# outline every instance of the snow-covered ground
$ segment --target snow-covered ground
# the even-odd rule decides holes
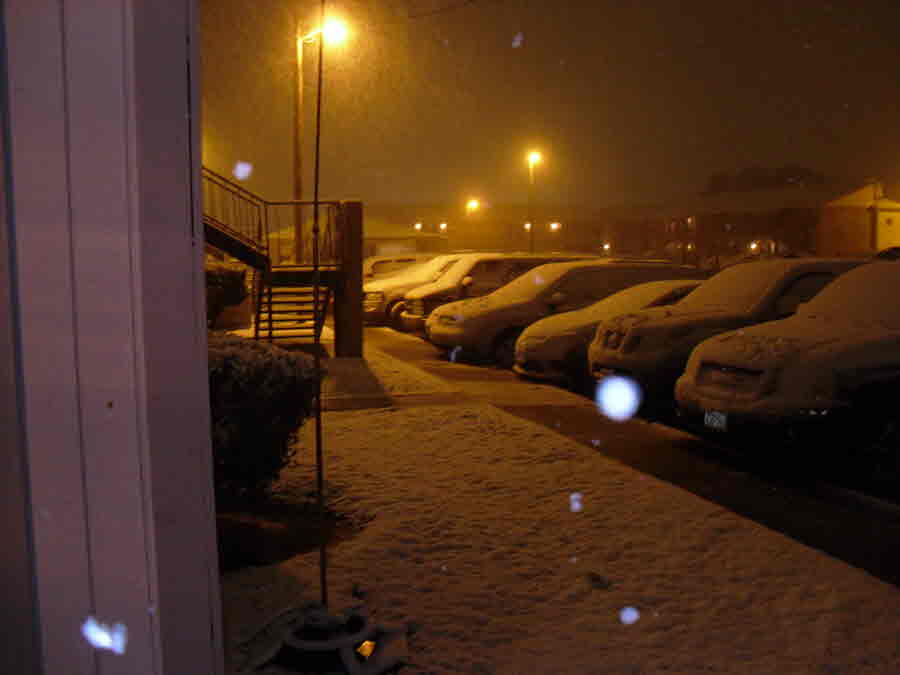
[[[440,393],[443,403],[324,413],[324,443],[330,504],[338,511],[371,521],[360,534],[329,549],[330,608],[337,611],[361,603],[350,593],[356,584],[366,594],[364,602],[376,621],[387,626],[411,623],[408,666],[400,672],[418,675],[454,673],[553,674],[631,673],[900,674],[900,589],[671,485],[624,466],[551,431],[477,401],[446,403],[448,387],[441,381],[375,350],[366,350],[368,368],[388,394]],[[269,567],[246,569],[222,577],[229,655],[235,664],[265,646],[249,639],[283,610],[319,599],[317,551]],[[287,488],[307,491],[314,482],[313,425],[307,424],[297,462],[284,476]]]

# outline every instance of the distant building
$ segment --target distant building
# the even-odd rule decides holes
[[[818,254],[842,256],[871,254],[889,247],[900,246],[900,202],[885,198],[882,183],[874,181],[861,188],[828,202],[821,211],[816,228],[816,250]]]

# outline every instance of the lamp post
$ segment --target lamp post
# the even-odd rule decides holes
[[[533,204],[533,198],[535,166],[539,164],[542,160],[542,156],[540,152],[536,151],[530,151],[527,157],[529,171],[528,202],[528,225],[526,228],[529,233],[529,251],[534,253],[534,227],[530,224],[534,223],[532,210]]]
[[[293,199],[300,202],[303,198],[303,98],[304,80],[303,67],[304,45],[315,42],[318,36],[330,45],[338,45],[347,40],[348,28],[343,22],[337,19],[331,19],[323,23],[320,28],[304,34],[299,19],[297,23],[296,52],[294,79],[295,91],[293,115],[294,119],[293,130]],[[298,205],[295,209],[294,228],[294,262],[299,265],[302,261],[302,207]],[[322,40],[320,40],[320,59]]]

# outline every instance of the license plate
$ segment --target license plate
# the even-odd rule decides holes
[[[727,414],[724,412],[708,410],[704,412],[704,423],[706,427],[720,431],[725,431],[727,428]]]

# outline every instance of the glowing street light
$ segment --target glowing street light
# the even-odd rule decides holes
[[[611,244],[609,242],[605,242],[602,247],[605,252],[609,252],[611,248]]]
[[[414,224],[414,229],[417,231],[421,231],[423,227],[423,224],[420,222],[418,222]]]
[[[471,213],[478,210],[480,208],[481,204],[479,200],[475,198],[470,198],[466,204],[466,208],[467,212]]]
[[[340,19],[336,18],[331,18],[325,21],[323,26],[299,38],[298,43],[312,43],[318,35],[322,35],[326,43],[330,46],[336,46],[345,43],[349,35],[349,29],[346,23]]]
[[[294,140],[294,201],[303,200],[302,139],[303,102],[303,68],[304,46],[315,42],[318,35],[323,37],[319,42],[319,84],[321,88],[322,67],[321,60],[323,43],[333,47],[347,42],[350,32],[346,23],[337,18],[331,18],[322,22],[321,27],[303,35],[298,21],[296,36],[295,83],[296,93],[293,112],[294,116],[293,128]],[[294,229],[294,259],[299,265],[302,257],[302,216],[299,205],[296,210]],[[317,108],[317,140],[319,135],[319,120],[320,108]],[[317,105],[321,106],[321,97],[319,93]]]
[[[526,231],[530,231],[532,228],[532,224],[531,222],[527,222],[524,224],[524,228]]]
[[[557,222],[551,222],[549,226],[550,230],[554,232],[559,231],[561,228],[561,223]]]
[[[446,222],[442,222],[439,224],[439,228],[441,232],[445,232],[447,229],[447,224]]]
[[[534,179],[534,170],[536,166],[542,162],[542,155],[539,151],[533,150],[527,154],[527,161],[529,172],[528,199],[528,222],[533,223],[533,214],[532,209],[533,201]],[[526,228],[529,233],[529,248],[530,252],[534,252],[534,229],[530,225]]]

